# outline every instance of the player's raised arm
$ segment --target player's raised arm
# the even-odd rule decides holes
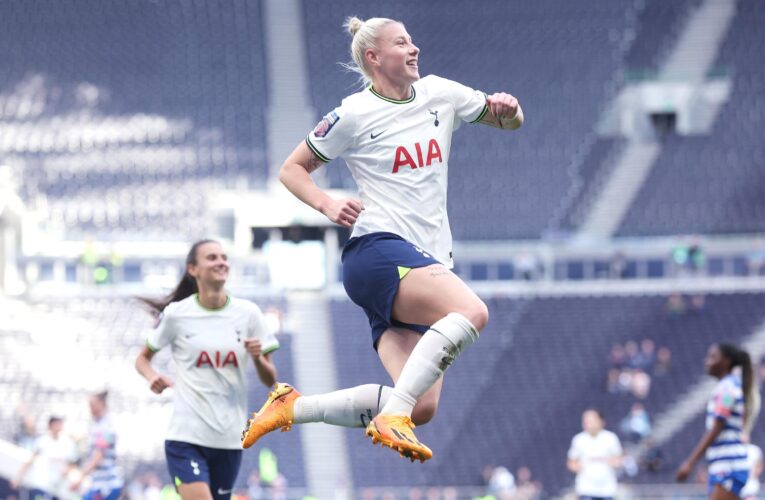
[[[484,115],[479,122],[480,123],[505,130],[515,130],[521,127],[524,121],[524,116],[523,111],[516,97],[506,93],[501,92],[486,96],[486,104],[489,110]]]
[[[308,146],[306,142],[302,141],[285,161],[280,170],[279,179],[292,194],[311,207],[325,215],[329,220],[344,227],[351,227],[355,222],[363,208],[359,200],[348,198],[335,200],[317,186],[309,174],[325,163]]]

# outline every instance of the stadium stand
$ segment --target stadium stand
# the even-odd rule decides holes
[[[732,90],[728,101],[723,107],[710,135],[701,137],[685,137],[670,135],[664,140],[662,152],[637,198],[628,212],[618,232],[619,236],[645,236],[678,234],[720,234],[759,233],[765,230],[765,204],[761,195],[763,191],[762,161],[765,145],[756,137],[765,117],[765,106],[758,97],[762,93],[765,71],[759,61],[765,45],[758,31],[765,14],[765,9],[760,1],[742,1],[737,3],[737,13],[716,61],[715,70],[721,77],[732,79]]]
[[[150,224],[164,233],[159,239],[194,238],[213,228],[201,213],[206,207],[206,194],[212,186],[262,186],[266,183],[264,114],[266,94],[260,3],[234,0],[225,4],[189,2],[113,2],[107,7],[102,2],[85,0],[72,3],[23,2],[4,6],[0,32],[0,56],[5,61],[0,94],[0,150],[4,162],[21,172],[24,199],[34,202],[44,198],[53,210],[53,219],[72,239],[89,235],[106,239],[144,232]],[[187,197],[167,206],[167,192],[179,183]]]

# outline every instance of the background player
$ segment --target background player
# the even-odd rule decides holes
[[[252,357],[261,382],[267,386],[274,385],[277,371],[269,355],[280,346],[277,339],[268,332],[263,314],[257,305],[249,301],[231,297],[224,289],[229,270],[227,256],[218,242],[203,239],[192,246],[187,257],[185,275],[172,294],[163,301],[144,300],[162,317],[159,325],[149,334],[147,343],[136,359],[136,368],[148,380],[152,392],[159,393],[174,385],[174,411],[166,437],[165,448],[168,469],[183,499],[229,498],[241,463],[239,424],[247,416],[245,377],[246,357]],[[157,350],[169,345],[176,365],[176,383],[153,369],[151,361]]]
[[[707,405],[706,432],[690,455],[677,471],[676,477],[678,481],[685,481],[704,453],[708,462],[708,481],[710,498],[716,500],[726,500],[739,498],[742,489],[748,478],[747,449],[742,439],[742,431],[756,416],[751,405],[756,384],[749,354],[730,344],[714,344],[709,348],[705,361],[706,372],[719,380],[712,393]],[[741,372],[733,369],[740,366]]]
[[[89,444],[90,454],[81,469],[81,476],[71,484],[70,490],[76,491],[86,476],[90,476],[91,482],[88,490],[83,496],[83,500],[117,500],[120,496],[125,483],[122,474],[116,463],[116,432],[107,410],[107,391],[90,395],[89,404],[93,422],[89,435]]]
[[[583,411],[582,418],[583,431],[576,435],[572,440],[571,446],[568,452],[567,466],[570,471],[576,474],[575,490],[580,499],[607,499],[615,497],[618,485],[616,471],[623,465],[623,453],[621,444],[616,434],[603,428],[605,423],[599,411],[592,409]]]
[[[431,75],[420,79],[418,67],[419,50],[401,22],[377,17],[364,21],[353,17],[345,24],[351,34],[352,69],[359,72],[369,87],[344,99],[341,105],[324,117],[304,142],[300,143],[281,167],[280,180],[296,197],[341,226],[353,228],[352,237],[343,250],[343,280],[348,296],[366,312],[372,329],[373,345],[395,385],[392,392],[375,384],[301,400],[294,389],[281,383],[248,425],[243,444],[247,447],[266,432],[295,423],[318,421],[352,426],[360,425],[359,414],[370,416],[366,434],[412,459],[430,459],[432,451],[417,440],[411,429],[432,419],[437,407],[444,371],[464,349],[475,342],[488,320],[488,308],[452,271],[452,241],[446,209],[448,162],[453,131],[463,122],[487,124],[505,130],[516,130],[523,122],[523,113],[515,97],[501,92],[489,96],[452,81]],[[310,173],[339,155],[344,158],[358,186],[361,199],[333,199],[313,182]]]

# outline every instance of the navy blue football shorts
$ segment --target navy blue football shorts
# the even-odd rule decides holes
[[[165,451],[168,470],[176,487],[193,482],[206,482],[209,486],[214,500],[227,500],[231,498],[234,485],[241,464],[242,450],[212,448],[181,441],[165,440]]]
[[[384,331],[393,326],[406,328],[424,334],[431,326],[402,323],[392,318],[393,303],[401,280],[412,269],[441,263],[429,253],[397,235],[386,232],[377,232],[350,239],[345,245],[342,255],[342,270],[344,287],[351,300],[362,308],[367,315],[372,332],[373,346],[376,350],[378,340]]]

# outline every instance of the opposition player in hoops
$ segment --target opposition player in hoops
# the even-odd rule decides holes
[[[719,380],[714,389],[707,405],[706,432],[690,455],[678,470],[676,476],[678,481],[685,481],[690,475],[695,465],[705,454],[708,462],[708,474],[709,498],[713,500],[732,500],[740,498],[740,494],[748,478],[747,448],[742,439],[742,432],[751,430],[758,412],[755,393],[758,393],[749,353],[730,344],[714,344],[709,348],[705,361],[705,368],[708,373]],[[740,372],[734,368],[740,367]]]
[[[93,423],[89,433],[89,455],[80,471],[80,477],[70,485],[70,490],[77,491],[85,478],[89,476],[91,480],[88,491],[82,496],[83,500],[119,500],[124,486],[122,474],[116,462],[116,433],[108,412],[107,399],[108,393],[104,391],[90,395],[89,402]]]
[[[229,296],[224,289],[229,270],[227,257],[219,243],[203,239],[192,246],[187,257],[184,277],[173,292],[163,300],[142,299],[160,316],[159,324],[148,336],[147,342],[136,359],[136,368],[148,381],[151,390],[158,394],[173,386],[174,411],[166,437],[165,448],[168,470],[183,500],[229,499],[241,462],[239,424],[247,415],[245,369],[248,356],[253,359],[260,381],[270,388],[275,382],[277,372],[269,354],[279,347],[277,339],[268,332],[263,314],[255,303]],[[175,382],[154,370],[151,361],[156,352],[170,345],[176,368]]]
[[[279,178],[294,195],[338,225],[354,229],[342,253],[344,286],[351,299],[365,310],[370,322],[374,348],[395,384],[393,388],[371,384],[317,396],[302,396],[291,386],[279,383],[261,409],[247,422],[242,443],[245,449],[266,433],[278,428],[287,429],[294,423],[321,422],[350,427],[365,426],[367,435],[413,461],[431,459],[432,451],[417,440],[412,429],[434,417],[442,385],[442,374],[460,353],[477,340],[488,319],[488,308],[452,271],[452,240],[446,211],[447,177],[452,134],[461,122],[482,123],[510,132],[523,124],[523,113],[515,97],[501,92],[489,96],[452,81],[432,75],[421,79],[418,70],[419,50],[401,22],[377,17],[366,21],[353,17],[345,23],[353,38],[351,46],[352,66],[370,86],[344,99],[341,105],[325,116],[284,162]],[[334,199],[318,188],[309,175],[318,167],[342,155],[359,188],[360,199]]]

